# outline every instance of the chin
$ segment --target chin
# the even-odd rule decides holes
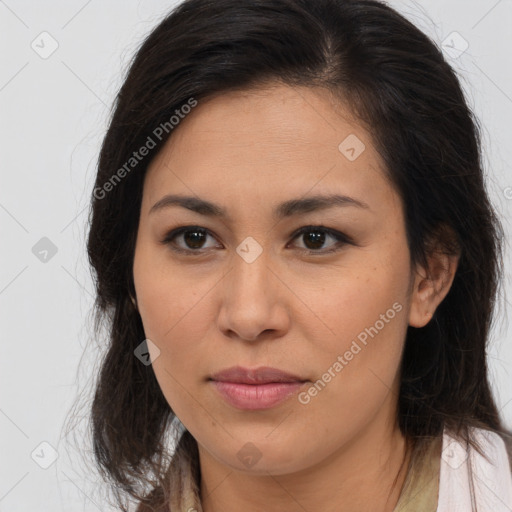
[[[260,443],[247,441],[241,444],[240,448],[236,447],[234,458],[231,450],[229,454],[216,452],[218,459],[224,464],[232,468],[233,470],[249,474],[267,476],[270,474],[275,476],[289,474],[302,470],[311,465],[312,455],[308,457],[308,453],[303,450],[300,460],[297,456],[297,451],[294,445],[284,446],[278,441],[274,444],[266,440],[266,443]]]

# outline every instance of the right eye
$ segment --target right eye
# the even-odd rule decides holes
[[[169,245],[172,250],[181,253],[189,255],[198,255],[203,253],[203,245],[208,236],[213,236],[207,229],[196,226],[183,226],[169,231],[161,242],[162,244]],[[176,245],[175,240],[181,238],[185,246]]]

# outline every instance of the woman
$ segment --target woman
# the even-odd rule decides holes
[[[501,230],[483,183],[478,127],[455,75],[437,47],[420,31],[387,5],[373,0],[186,0],[167,16],[142,44],[122,85],[101,151],[93,198],[88,250],[97,285],[97,318],[111,322],[109,349],[102,366],[92,411],[95,456],[124,511],[126,495],[140,501],[138,510],[206,511],[398,511],[511,510],[510,433],[504,427],[488,382],[486,347],[501,268]]]

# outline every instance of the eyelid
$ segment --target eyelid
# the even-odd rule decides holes
[[[192,250],[194,249],[185,249],[180,247],[172,246],[172,241],[177,237],[189,231],[193,231],[194,230],[203,232],[207,235],[211,236],[212,238],[216,238],[210,230],[206,228],[196,225],[186,225],[176,228],[172,229],[168,231],[164,237],[160,242],[163,245],[171,245],[172,250],[182,253],[193,254],[199,255],[200,254],[204,254],[204,249]]]
[[[352,245],[357,245],[352,238],[344,233],[334,229],[321,225],[308,225],[302,227],[297,230],[291,235],[291,239],[293,240],[299,236],[307,232],[315,231],[319,231],[331,236],[341,242]],[[322,251],[310,251],[313,252],[318,252],[319,254],[326,251]]]
[[[293,241],[301,235],[305,233],[314,231],[321,232],[336,239],[337,243],[330,249],[323,249],[315,250],[303,248],[296,248],[302,252],[311,255],[315,255],[319,256],[339,251],[344,245],[357,245],[351,237],[340,231],[321,225],[306,225],[293,232],[289,237]],[[216,239],[215,235],[207,228],[196,225],[185,225],[169,230],[160,242],[162,245],[170,245],[172,250],[179,253],[184,253],[190,255],[203,255],[206,249],[186,249],[173,245],[172,242],[175,238],[189,231],[200,231]]]

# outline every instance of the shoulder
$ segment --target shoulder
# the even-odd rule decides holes
[[[481,446],[484,453],[489,456],[490,460],[495,462],[500,468],[509,468],[512,474],[512,438],[509,436],[503,436],[493,431],[480,428],[472,428],[471,432],[474,438],[479,444]]]
[[[144,502],[140,501],[135,511],[136,512],[169,512],[169,507],[167,503],[164,503],[163,495],[161,487],[157,487],[151,492]]]
[[[141,502],[140,502],[135,512],[167,512],[170,510],[164,506],[156,507],[145,504]]]
[[[468,432],[470,440],[477,444],[478,449],[474,449],[473,446],[467,447],[463,440],[459,437],[455,435],[446,428],[443,433],[443,445],[442,454],[443,458],[458,457],[466,458],[469,453],[476,462],[482,463],[485,460],[502,469],[508,468],[512,474],[512,436],[501,435],[491,430],[474,427],[469,427]]]
[[[505,446],[509,460],[510,467],[512,473],[512,436],[503,436],[505,437],[501,437]]]
[[[499,434],[489,430],[474,427],[470,427],[468,431],[470,443],[469,445],[462,439],[445,429],[443,436],[443,446],[441,460],[438,512],[452,512],[456,510],[471,510],[472,502],[476,502],[478,510],[503,510],[503,503],[512,508],[512,472],[509,454],[507,448],[508,439],[506,440]]]

